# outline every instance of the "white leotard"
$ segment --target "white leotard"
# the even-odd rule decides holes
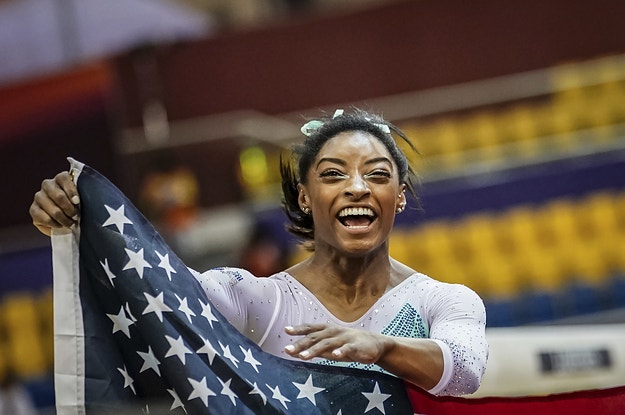
[[[267,278],[258,278],[245,270],[236,268],[217,268],[201,274],[194,272],[212,304],[240,331],[259,345],[266,352],[288,359],[294,358],[284,352],[284,347],[298,339],[284,333],[284,327],[306,323],[325,323],[366,330],[399,337],[428,338],[436,341],[441,348],[444,358],[444,371],[439,383],[429,392],[439,395],[461,395],[474,392],[478,387],[485,368],[489,349],[485,337],[485,311],[483,303],[477,294],[465,286],[439,282],[419,273],[414,274],[387,292],[358,320],[351,322],[341,321],[329,312],[307,289],[288,273],[282,272]],[[317,359],[317,363],[349,366],[384,371],[376,365],[349,364]]]

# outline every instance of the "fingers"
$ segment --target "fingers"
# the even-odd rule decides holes
[[[343,327],[328,325],[322,325],[307,324],[305,325],[284,328],[287,333],[293,335],[299,335],[303,337],[294,343],[286,346],[285,350],[289,355],[305,360],[309,360],[316,357],[332,360],[351,362],[357,361],[363,363],[370,363],[372,352],[367,340],[368,334],[360,330],[350,329]]]
[[[53,179],[43,180],[41,188],[35,195],[29,211],[34,225],[44,234],[50,235],[52,228],[70,227],[78,220],[78,211],[77,206],[79,202],[78,192],[69,173],[65,172],[59,174]]]
[[[62,198],[70,201],[72,205],[78,205],[80,201],[77,188],[74,182],[72,175],[68,172],[65,171],[60,173],[55,176],[54,181],[58,186],[64,190],[65,196]]]
[[[304,336],[296,342],[285,347],[285,352],[292,356],[305,360],[309,360],[316,357],[324,358],[332,360],[342,360],[345,355],[341,349],[349,340],[348,332],[343,329],[336,326],[318,325],[302,325],[293,327],[286,327],[285,330],[288,334]]]
[[[375,363],[392,344],[390,337],[362,330],[322,324],[315,325],[307,324],[298,326],[285,328],[286,334],[303,336],[292,344],[285,347],[285,352],[290,355],[305,360],[309,360],[313,358],[324,358],[330,360],[346,362],[357,362],[365,364]]]

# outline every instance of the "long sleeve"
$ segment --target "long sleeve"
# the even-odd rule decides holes
[[[439,395],[461,395],[473,393],[478,389],[485,370],[488,354],[488,346],[485,333],[485,309],[482,301],[477,294],[465,286],[453,284],[444,284],[432,291],[429,297],[430,302],[428,308],[427,313],[430,324],[430,338],[437,341],[442,350],[445,361],[444,373],[438,385],[432,389],[431,393]]]
[[[212,305],[232,324],[242,333],[255,342],[261,344],[275,320],[276,305],[280,298],[280,292],[275,282],[268,278],[259,278],[245,270],[237,268],[215,268],[202,273],[193,272],[196,278],[200,283]]]

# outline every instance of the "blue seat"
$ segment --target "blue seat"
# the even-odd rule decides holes
[[[562,303],[560,298],[554,293],[542,290],[534,290],[521,295],[518,299],[522,317],[523,323],[534,323],[553,320],[562,316]]]
[[[487,327],[510,327],[519,325],[518,310],[517,310],[515,301],[508,299],[489,299],[484,301],[486,310]]]

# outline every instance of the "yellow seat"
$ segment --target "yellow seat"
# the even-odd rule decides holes
[[[571,279],[568,274],[561,261],[549,251],[539,250],[535,250],[526,252],[522,255],[515,257],[512,262],[519,273],[521,279],[528,290],[553,293],[562,289]]]
[[[613,192],[603,191],[591,194],[579,203],[577,219],[582,236],[586,239],[596,241],[609,236],[618,231],[618,218],[616,210],[615,196]]]
[[[411,254],[413,254],[415,250],[411,245],[409,236],[407,235],[407,231],[400,231],[396,230],[389,238],[389,253],[391,257],[409,266],[413,266],[408,264],[411,260]]]
[[[462,137],[463,147],[467,153],[468,158],[472,161],[492,160],[502,156],[501,151],[499,135],[496,125],[495,117],[490,111],[482,110],[463,119],[459,127]]]
[[[493,221],[495,220],[491,214],[485,213],[477,213],[466,217],[457,222],[453,227],[451,235],[452,248],[460,261],[467,262],[488,258],[499,253]]]
[[[463,266],[452,258],[446,258],[441,256],[432,259],[423,270],[419,270],[430,277],[443,282],[455,284],[462,284],[470,287],[479,292],[480,281],[473,278],[466,266]]]
[[[450,169],[458,168],[464,161],[463,157],[464,145],[461,133],[458,128],[457,122],[451,118],[441,118],[431,125],[431,134],[436,142],[437,154],[440,155],[441,168]]]
[[[573,240],[577,240],[580,236],[578,226],[578,210],[575,202],[567,198],[559,198],[550,201],[536,211],[535,217],[537,241],[540,246],[545,249],[557,249]]]
[[[6,337],[4,334],[0,334],[0,379],[4,379],[4,378],[9,372],[9,368],[10,364],[7,353],[6,348]]]
[[[413,268],[430,276],[436,279],[449,282],[458,282],[462,283],[465,274],[461,272],[461,266],[456,259],[452,247],[452,240],[451,227],[449,223],[441,220],[442,221],[431,221],[426,223],[415,231],[409,238],[409,244],[414,247],[410,256],[414,255],[415,259],[408,262]]]
[[[496,255],[493,255],[488,258],[485,257],[475,261],[467,267],[471,270],[469,277],[475,288],[480,294],[490,299],[511,299],[519,295],[522,290],[523,282],[519,277],[511,261],[507,258]]]
[[[40,376],[46,372],[47,368],[46,361],[40,329],[37,306],[33,295],[26,293],[15,293],[5,298],[0,307],[1,318],[7,334],[6,355],[11,363],[14,372],[18,377],[27,378]]]
[[[52,289],[48,289],[38,296],[37,301],[37,306],[40,323],[40,329],[42,346],[47,367],[52,369],[54,361],[54,326],[53,303],[53,294]]]
[[[512,208],[499,215],[493,222],[497,244],[500,252],[505,256],[516,256],[524,252],[533,250],[537,244],[533,210],[530,206],[521,205]]]
[[[617,226],[618,228],[618,233],[625,234],[625,191],[614,194],[614,201],[613,199],[614,207],[614,211],[616,215]]]
[[[607,260],[597,245],[578,242],[570,245],[569,252],[569,256],[566,263],[568,265],[567,269],[569,273],[575,280],[582,281],[591,285],[599,286],[607,279],[610,274],[609,270],[610,266]]]

